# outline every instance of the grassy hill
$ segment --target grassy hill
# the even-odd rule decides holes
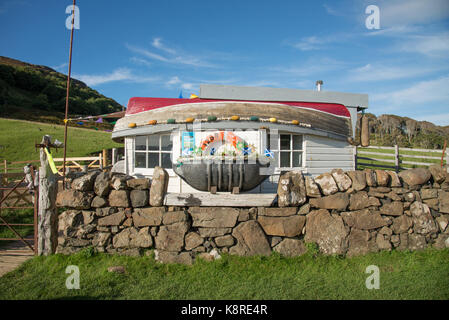
[[[35,149],[34,144],[39,143],[45,134],[51,135],[53,139],[64,141],[64,126],[60,125],[48,124],[18,120],[4,119],[0,118],[0,160],[5,159],[10,162],[13,161],[39,160],[39,152]],[[98,153],[105,149],[116,147],[121,147],[124,145],[114,143],[111,138],[111,133],[86,129],[68,127],[67,157],[74,157],[87,156],[93,153]],[[52,152],[54,157],[63,157],[63,151],[61,150]]]
[[[0,56],[0,117],[30,120],[54,123],[60,123],[64,119],[67,76],[48,67],[31,64],[5,57]],[[121,111],[123,107],[113,99],[104,96],[95,90],[92,89],[82,82],[73,78],[71,82],[69,117],[73,117],[85,115],[94,115],[103,114]]]

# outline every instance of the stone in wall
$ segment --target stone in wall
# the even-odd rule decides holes
[[[193,227],[220,228],[231,228],[235,226],[239,215],[239,210],[231,207],[192,207],[188,210],[193,220]]]
[[[110,172],[100,172],[96,177],[94,184],[94,191],[96,195],[100,197],[104,197],[108,195],[110,191],[110,178],[111,180]]]
[[[380,228],[388,224],[384,219],[383,219],[378,211],[367,209],[361,210],[341,213],[341,216],[346,224],[351,227],[364,230],[368,230]]]
[[[348,249],[347,254],[350,258],[352,256],[363,255],[372,252],[377,252],[378,248],[376,244],[375,239],[372,239],[369,231],[355,228],[352,228],[348,237]]]
[[[356,170],[358,171],[350,171],[346,172],[352,181],[352,189],[354,189],[356,191],[360,191],[366,188],[367,184],[366,183],[366,176],[364,171]]]
[[[389,174],[390,178],[390,186],[393,187],[402,187],[402,184],[397,173],[393,171],[385,171]]]
[[[339,190],[339,191],[344,192],[349,189],[352,185],[352,181],[349,176],[346,175],[342,169],[335,169],[331,171],[331,173],[336,183]]]
[[[138,190],[146,190],[150,189],[151,182],[150,179],[146,178],[141,178],[137,179],[130,179],[126,181],[128,188]]]
[[[433,219],[429,208],[427,205],[417,201],[416,201],[411,204],[410,211],[412,215],[414,226],[413,228],[415,233],[425,235],[431,233],[435,233],[439,230]]]
[[[150,199],[149,201],[151,206],[162,206],[166,192],[167,192],[169,176],[166,170],[158,166],[156,166],[153,173],[153,179],[151,184],[150,193]]]
[[[140,190],[133,190],[130,192],[130,196],[131,206],[135,208],[148,206],[149,202],[149,194],[148,190],[142,190],[138,189]],[[133,181],[131,180],[130,180],[128,181]]]
[[[367,186],[372,187],[376,187],[377,185],[377,178],[376,173],[374,170],[370,169],[366,169],[364,170],[366,179]]]
[[[314,198],[309,200],[310,205],[313,207],[323,209],[334,209],[340,211],[345,211],[349,204],[349,198],[348,194],[344,193],[337,193],[332,195],[326,196],[319,198]]]
[[[313,211],[307,216],[305,242],[314,242],[318,244],[320,251],[326,254],[344,254],[347,249],[347,242],[346,238],[348,234],[348,230],[344,227],[343,219],[338,215],[331,215],[328,210],[324,209]]]
[[[321,195],[321,193],[319,187],[315,182],[315,180],[311,177],[305,177],[306,193],[308,197],[320,197]]]
[[[179,223],[174,223],[170,225],[166,226],[165,225],[161,226],[155,240],[156,248],[163,251],[167,251],[180,252],[184,246],[184,238],[189,229],[190,226],[188,222],[177,222]]]
[[[375,170],[377,185],[381,187],[385,187],[389,186],[390,180],[391,179],[389,174],[386,171],[382,170]]]
[[[237,240],[237,244],[229,249],[229,253],[242,256],[261,255],[271,255],[271,248],[267,239],[262,229],[257,221],[251,220],[249,221],[240,223],[237,227],[233,229],[232,236]]]
[[[265,234],[273,236],[294,237],[300,235],[304,226],[306,220],[305,216],[296,215],[288,217],[277,217],[259,216],[257,220],[263,229]]]
[[[161,207],[150,207],[146,208],[136,208],[132,214],[133,222],[136,227],[155,226],[160,226],[162,223],[163,215],[165,212],[165,208]]]
[[[323,195],[330,195],[335,193],[338,192],[338,187],[333,177],[330,173],[325,173],[318,176],[314,179],[316,184],[319,186],[321,191],[322,191]]]
[[[110,206],[115,207],[130,207],[129,195],[129,191],[127,190],[112,190],[109,195],[108,201]]]
[[[292,239],[288,238],[283,240],[273,248],[273,250],[284,256],[291,257],[298,256],[304,254],[307,250],[303,241],[296,239]]]
[[[278,203],[279,207],[297,206],[305,203],[307,199],[306,194],[306,190],[304,178],[302,172],[290,171],[280,176],[278,184],[278,191],[277,189],[278,197]]]
[[[403,171],[399,173],[399,177],[409,186],[413,186],[422,185],[426,183],[427,183],[431,176],[431,174],[429,170],[424,168],[413,168],[415,169],[411,169]]]
[[[97,171],[92,171],[78,178],[74,179],[71,183],[71,189],[81,191],[93,191],[94,183],[96,178],[99,174],[101,172]]]
[[[68,189],[58,192],[56,203],[58,207],[68,207],[78,209],[90,209],[92,200],[95,194],[92,193],[79,191],[77,190]]]

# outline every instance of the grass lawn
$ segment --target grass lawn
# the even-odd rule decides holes
[[[198,261],[192,266],[160,264],[154,261],[153,255],[140,257],[131,257],[102,254],[93,254],[91,250],[86,249],[72,256],[55,255],[46,257],[37,257],[27,262],[15,271],[0,278],[0,300],[7,299],[176,299],[184,300],[207,299],[283,299],[293,300],[303,299],[449,299],[449,249],[441,250],[429,249],[418,252],[382,252],[359,257],[347,258],[317,254],[314,248],[301,257],[285,258],[273,253],[270,257],[241,257],[225,255],[220,259],[213,262]],[[64,283],[69,275],[64,272],[68,265],[77,265],[80,271],[80,290],[67,290]],[[364,272],[369,265],[377,265],[380,271],[380,289],[367,289],[365,285],[366,278],[371,275]],[[125,266],[127,273],[123,274],[109,273],[106,268],[118,265]]]
[[[62,142],[64,141],[64,125],[59,125],[33,122],[29,122],[21,120],[13,120],[0,118],[0,159],[5,159],[10,162],[14,161],[39,160],[39,153],[35,148],[34,144],[41,142],[43,135],[47,134],[51,135],[53,139],[57,139]],[[87,156],[92,153],[99,153],[104,149],[108,149],[116,147],[121,147],[124,145],[115,143],[111,140],[111,133],[86,129],[69,127],[68,130],[67,157],[78,157]],[[57,152],[53,151],[53,157],[58,158],[64,157],[62,149]]]

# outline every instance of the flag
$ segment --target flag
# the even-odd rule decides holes
[[[103,119],[101,117],[96,121],[94,122],[98,123],[103,123]]]
[[[190,99],[194,99],[198,98],[198,96],[194,94],[191,94],[190,97]]]
[[[179,99],[183,99],[182,92],[182,90],[181,90],[179,95]]]

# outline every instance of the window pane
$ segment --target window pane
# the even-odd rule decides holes
[[[135,150],[146,150],[146,136],[136,136],[135,139]]]
[[[281,150],[290,150],[290,135],[281,135],[280,138]]]
[[[302,167],[302,152],[293,152],[293,167]]]
[[[166,168],[171,169],[172,167],[171,154],[172,153],[162,153],[161,156],[162,164],[160,165],[164,168]]]
[[[293,150],[302,150],[302,135],[293,135]]]
[[[148,153],[148,168],[154,168],[155,166],[159,166],[159,153]]]
[[[172,141],[170,141],[170,136],[168,135],[162,135],[161,138],[161,150],[166,151],[171,151],[172,149]]]
[[[290,152],[281,152],[280,165],[280,167],[291,167],[290,160]]]
[[[268,145],[270,150],[279,150],[278,140],[278,136],[276,135],[269,135],[268,139],[267,144]]]
[[[135,167],[138,168],[146,168],[146,153],[142,152],[136,152],[135,155]]]
[[[159,135],[151,135],[149,136],[148,137],[148,150],[159,150]]]

